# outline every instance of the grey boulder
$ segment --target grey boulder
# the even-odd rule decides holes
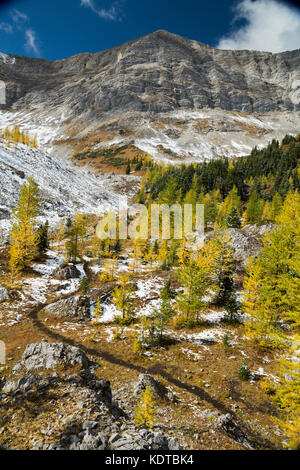
[[[80,272],[75,265],[71,264],[64,264],[60,266],[53,272],[53,276],[55,279],[62,280],[67,280],[77,278],[79,278],[81,274]]]
[[[38,383],[39,379],[38,377],[34,375],[30,375],[29,377],[23,377],[17,381],[15,382],[6,382],[2,390],[3,393],[14,393],[18,391],[21,391],[26,392],[30,390]]]
[[[44,307],[43,311],[48,314],[56,317],[63,318],[68,318],[77,319],[81,321],[89,321],[91,318],[90,303],[90,299],[86,296],[74,296],[69,298],[60,300],[49,305]]]
[[[149,385],[152,392],[156,395],[162,396],[163,395],[163,391],[161,386],[158,381],[148,374],[140,374],[139,378],[137,382],[134,387],[134,396],[138,396],[145,391],[147,386]]]
[[[8,300],[9,300],[9,294],[7,290],[7,289],[0,285],[0,303],[5,301]]]
[[[14,367],[13,372],[20,372],[23,368],[27,371],[33,371],[41,369],[51,369],[55,368],[59,365],[62,365],[66,368],[78,365],[82,368],[88,367],[89,361],[85,354],[77,347],[67,345],[63,343],[49,343],[44,340],[40,343],[36,343],[27,345],[20,362]]]

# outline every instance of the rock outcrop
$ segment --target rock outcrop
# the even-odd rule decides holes
[[[89,297],[85,296],[74,296],[69,298],[60,300],[53,303],[43,308],[43,310],[46,314],[60,318],[66,318],[73,319],[81,321],[89,321],[91,318],[90,306],[90,302]]]
[[[235,422],[233,417],[232,415],[228,413],[229,414],[222,415],[218,417],[216,421],[216,425],[217,429],[224,431],[231,437],[236,441],[243,444],[244,445],[249,448],[251,446],[250,445],[245,434]]]
[[[263,247],[262,240],[263,236],[266,232],[271,230],[273,226],[270,224],[268,225],[259,226],[255,225],[249,225],[245,226],[241,229],[236,229],[232,228],[228,229],[228,233],[232,240],[233,254],[234,259],[237,263],[241,263],[241,265],[246,266],[250,257],[257,258],[261,253],[262,245]]]
[[[12,106],[16,109],[36,101],[36,105],[43,104],[63,107],[68,100],[68,109],[78,116],[86,112],[100,117],[102,112],[131,110],[147,112],[161,113],[179,109],[187,109],[218,108],[249,113],[282,110],[300,110],[299,85],[299,50],[276,54],[265,52],[219,50],[199,42],[193,41],[165,31],[157,31],[147,36],[142,37],[115,48],[93,54],[88,53],[80,54],[67,59],[53,62],[16,56],[13,64],[7,63],[1,65],[2,76],[7,82],[8,106]]]
[[[134,395],[138,397],[141,393],[145,391],[147,386],[150,386],[151,391],[156,395],[161,396],[163,395],[163,388],[158,381],[148,374],[140,374],[139,378],[134,388]]]
[[[59,280],[67,280],[72,279],[79,278],[81,274],[80,272],[75,265],[71,264],[63,264],[60,266],[53,272],[52,277]]]
[[[35,343],[27,345],[20,362],[14,367],[13,372],[17,373],[23,370],[30,371],[35,371],[44,369],[48,370],[53,369],[59,366],[66,368],[77,366],[84,368],[88,366],[89,362],[85,354],[77,347],[66,345],[63,343],[48,343],[45,339],[40,343]]]
[[[5,301],[8,300],[9,300],[9,294],[7,290],[7,289],[0,285],[0,303]]]
[[[161,427],[157,426],[152,430],[135,425],[130,404],[123,401],[121,406],[112,400],[112,390],[109,382],[97,376],[87,368],[82,369],[78,373],[67,376],[61,376],[56,372],[50,376],[43,376],[48,367],[60,364],[62,360],[72,364],[79,358],[79,363],[82,359],[85,366],[86,358],[83,352],[63,344],[59,345],[43,342],[38,344],[28,345],[21,361],[23,368],[34,370],[42,366],[42,370],[34,374],[21,376],[16,382],[10,376],[7,381],[0,384],[0,425],[1,449],[63,450],[180,450],[181,448],[176,438],[167,435]],[[20,406],[24,407],[26,418],[19,412]],[[24,402],[29,403],[28,412]]]
[[[225,231],[230,237],[233,250],[233,259],[237,264],[239,270],[244,270],[248,262],[249,258],[255,258],[260,256],[263,245],[262,240],[264,234],[271,230],[275,226],[272,224],[259,226],[257,225],[247,225],[240,229],[234,228],[229,228]],[[209,239],[214,236],[215,232],[209,232],[205,234],[205,238]]]

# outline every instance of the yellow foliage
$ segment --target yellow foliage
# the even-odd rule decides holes
[[[80,257],[84,248],[84,241],[87,229],[87,225],[86,216],[81,213],[77,213],[74,218],[73,222],[66,232],[66,240],[65,244],[66,252],[66,258],[68,262],[76,263],[78,257]]]
[[[278,347],[282,345],[281,335],[276,330],[273,325],[274,314],[271,307],[270,303],[267,299],[263,301],[261,295],[261,287],[264,281],[264,278],[262,270],[259,264],[252,259],[249,263],[247,271],[247,276],[244,282],[244,295],[243,306],[245,311],[251,318],[245,323],[246,337],[252,342],[263,347]]]
[[[6,141],[6,146],[9,147],[11,142],[24,144],[31,147],[36,148],[38,147],[37,140],[37,136],[35,135],[31,140],[30,138],[22,129],[22,132],[17,124],[16,123],[10,131],[10,129],[6,127],[4,131],[0,131],[0,133],[5,141]]]
[[[35,228],[35,218],[39,213],[39,209],[40,201],[38,193],[38,187],[32,178],[29,178],[27,183],[23,185],[18,203],[16,208],[13,212],[14,219],[10,236],[11,239],[9,251],[9,263],[10,275],[6,281],[11,285],[15,285],[18,281],[20,273],[24,267],[28,266],[37,254],[38,238],[39,240],[38,233]]]
[[[136,338],[135,336],[133,343],[132,351],[135,356],[137,356],[142,352],[143,348],[141,343],[137,336]]]
[[[97,301],[96,306],[94,310],[94,323],[98,323],[101,318],[102,318],[103,314],[102,305],[101,307],[101,302],[100,298],[97,298]]]
[[[165,240],[160,244],[158,252],[158,261],[159,261],[161,266],[166,262],[168,254],[168,245],[166,240]]]
[[[112,298],[112,302],[116,307],[117,309],[121,311],[122,315],[122,319],[130,319],[132,314],[132,308],[133,304],[132,300],[133,290],[129,284],[128,286],[129,278],[126,274],[119,278],[119,286],[114,289]]]
[[[155,403],[153,391],[151,389],[150,385],[148,385],[142,395],[140,403],[138,403],[134,410],[134,420],[136,425],[147,426],[145,427],[152,428],[154,425]]]
[[[118,265],[118,261],[114,258],[112,259],[108,259],[105,263],[102,268],[102,271],[99,276],[99,280],[102,282],[113,282],[116,278],[116,272]]]
[[[60,218],[59,226],[55,234],[55,242],[59,244],[64,240],[65,236],[65,230],[64,225],[61,219]]]
[[[182,266],[186,264],[186,263],[189,259],[190,255],[188,250],[187,249],[185,240],[184,238],[181,242],[179,249],[177,253],[179,265]]]
[[[146,252],[144,256],[144,260],[149,264],[150,264],[151,270],[152,268],[153,262],[155,262],[157,258],[153,247],[150,247],[147,252]]]
[[[284,433],[287,437],[287,442],[285,447],[291,450],[300,450],[300,414],[289,417],[285,420],[281,420],[274,418],[274,422],[278,424]]]

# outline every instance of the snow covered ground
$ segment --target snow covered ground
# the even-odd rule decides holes
[[[266,146],[268,142],[275,138],[280,140],[288,133],[294,134],[298,132],[300,121],[299,116],[295,116],[289,113],[271,113],[267,115],[258,116],[235,113],[222,110],[205,110],[198,111],[177,111],[160,116],[162,120],[174,120],[174,125],[156,126],[149,120],[142,123],[138,130],[135,145],[144,151],[149,152],[156,160],[162,160],[168,163],[177,163],[181,161],[186,163],[199,162],[213,158],[224,157],[239,157],[248,155],[255,146],[259,148]],[[168,133],[168,128],[176,128],[180,130],[178,138],[172,138]],[[161,150],[161,146],[166,150],[171,152],[170,156]],[[185,124],[177,126],[176,120]]]
[[[134,295],[134,299],[138,301],[142,306],[136,308],[135,315],[138,317],[147,316],[151,316],[154,310],[160,307],[160,301],[159,297],[160,291],[164,285],[165,280],[157,276],[146,280],[137,280],[137,289]],[[103,316],[99,319],[99,323],[108,323],[113,322],[115,315],[121,315],[121,312],[109,300],[102,303]],[[94,306],[92,306],[91,312],[93,317]]]
[[[49,250],[45,253],[48,257],[44,263],[33,264],[32,266],[31,266],[33,270],[40,274],[45,278],[46,278],[50,277],[55,270],[56,269],[64,262],[64,257],[60,255],[57,255],[54,251],[50,250]]]
[[[115,180],[106,175],[97,177],[85,169],[72,166],[71,164],[58,159],[39,149],[34,149],[21,144],[7,149],[4,142],[0,142],[0,232],[9,230],[10,209],[15,206],[21,187],[28,177],[33,176],[39,187],[44,201],[43,208],[44,216],[48,218],[50,223],[57,224],[59,217],[66,217],[77,212],[83,212],[89,214],[102,214],[111,208],[126,207],[127,201],[126,197],[118,195],[113,188]]]
[[[164,287],[165,280],[157,276],[146,280],[139,280],[137,283],[137,289],[136,296],[141,302],[142,307],[138,308],[137,316],[149,316],[153,315],[153,311],[159,308],[161,303],[160,298],[159,300],[160,290]]]
[[[13,302],[7,302],[0,304],[0,326],[11,326],[21,321],[27,310],[40,303],[46,302],[49,290],[54,288],[59,287],[58,297],[68,294],[75,293],[79,288],[82,279],[85,275],[83,264],[77,264],[76,267],[81,272],[79,279],[70,279],[66,281],[51,279],[54,270],[62,264],[64,259],[61,255],[51,250],[46,251],[47,260],[43,263],[38,263],[31,266],[33,270],[40,276],[38,277],[23,278],[22,285],[19,291],[19,299]]]
[[[201,162],[212,158],[227,157],[239,157],[248,155],[255,146],[261,148],[265,146],[273,139],[281,139],[287,134],[296,134],[300,126],[300,119],[297,113],[271,113],[259,115],[248,115],[244,113],[232,112],[216,109],[204,109],[197,111],[187,110],[175,111],[156,115],[154,120],[152,116],[141,114],[139,121],[132,115],[132,126],[130,136],[121,140],[119,136],[98,145],[97,147],[106,147],[118,142],[118,144],[127,143],[134,137],[134,144],[142,150],[148,153],[155,159],[167,163],[184,163]],[[130,112],[123,114],[119,125],[130,126]]]
[[[20,143],[16,147],[6,148],[4,143],[0,143],[0,178],[1,184],[0,205],[9,207],[13,206],[21,186],[28,177],[33,176],[38,184],[45,199],[45,210],[65,215],[80,210],[86,213],[102,213],[109,208],[116,207],[124,202],[126,198],[121,198],[116,194],[109,190],[109,179],[104,175],[98,178],[85,169],[72,166],[69,162],[64,162],[39,149],[33,149]]]
[[[192,162],[199,162],[222,156],[231,157],[237,157],[249,154],[253,147],[264,147],[273,139],[281,139],[287,134],[295,134],[299,132],[300,124],[299,112],[275,112],[264,114],[248,114],[215,109],[204,109],[199,111],[191,110],[182,110],[159,114],[154,117],[143,113],[124,112],[121,116],[117,113],[115,117],[118,122],[120,128],[125,127],[130,129],[130,137],[122,137],[117,133],[108,140],[95,144],[95,149],[106,148],[112,145],[121,145],[134,141],[135,146],[150,154],[155,159],[169,163]],[[38,106],[34,110],[26,111],[4,111],[0,113],[0,127],[13,126],[16,122],[28,133],[32,136],[37,134],[39,142],[45,149],[53,154],[72,154],[72,141],[62,147],[60,141],[68,142],[68,136],[77,123],[72,110],[66,106],[48,110]],[[111,117],[106,121],[103,115],[103,121],[87,122],[85,128],[81,130],[79,135],[83,138],[88,134],[98,129],[100,122],[103,129],[110,126]],[[60,143],[59,147],[54,143]]]

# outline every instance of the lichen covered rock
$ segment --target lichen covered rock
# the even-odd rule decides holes
[[[77,366],[84,368],[88,367],[89,361],[85,354],[79,348],[61,343],[49,343],[44,340],[40,343],[36,343],[27,345],[20,362],[13,369],[14,372],[19,372],[23,370],[30,371],[34,371],[42,369],[53,369],[60,365],[65,368]]]

